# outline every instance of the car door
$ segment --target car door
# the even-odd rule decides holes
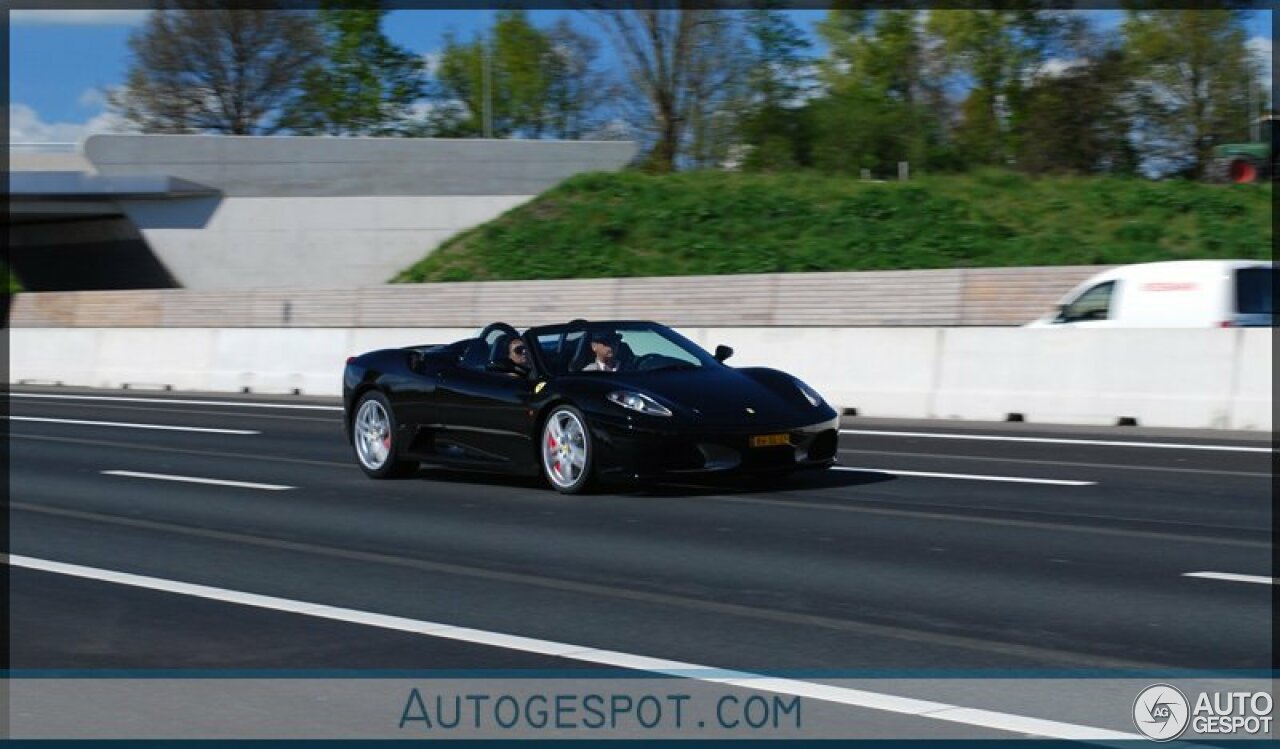
[[[491,348],[505,331],[486,331],[463,355],[455,366],[442,370],[437,381],[435,401],[444,428],[437,438],[446,456],[451,449],[457,459],[523,470],[534,464],[534,451],[532,447],[533,416],[530,412],[530,402],[534,394],[534,383],[526,378],[488,370]]]
[[[394,381],[389,383],[390,397],[398,421],[402,428],[413,430],[410,445],[421,448],[417,438],[424,432],[429,433],[442,427],[437,398],[437,391],[441,371],[448,363],[443,357],[425,357],[417,352],[406,352],[406,368]]]

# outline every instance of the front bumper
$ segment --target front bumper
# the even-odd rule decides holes
[[[823,421],[802,425],[773,425],[693,428],[667,427],[625,419],[588,419],[596,451],[596,474],[603,479],[629,480],[723,473],[763,473],[826,468],[834,464],[838,439],[838,416]],[[786,444],[766,447],[751,447],[751,437],[778,434],[787,435]]]

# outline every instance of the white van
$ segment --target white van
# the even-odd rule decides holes
[[[1186,260],[1120,266],[1097,274],[1064,296],[1055,310],[1026,327],[1100,327],[1130,328],[1143,327],[1180,328],[1273,326],[1273,281],[1276,267],[1271,262],[1246,260]]]

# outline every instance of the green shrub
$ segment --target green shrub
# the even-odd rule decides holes
[[[873,183],[810,172],[756,173],[696,172],[657,176],[633,172],[581,174],[487,224],[457,235],[394,279],[401,282],[826,271],[843,270],[1126,263],[1179,258],[1271,258],[1271,186],[1226,187],[1177,181],[1159,182],[1111,177],[1048,177],[1032,179],[1016,173],[987,169],[966,176],[922,175],[906,183]]]

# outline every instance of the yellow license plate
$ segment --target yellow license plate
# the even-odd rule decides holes
[[[750,445],[754,448],[787,445],[790,437],[786,434],[771,434],[769,435],[759,435],[750,437]]]

